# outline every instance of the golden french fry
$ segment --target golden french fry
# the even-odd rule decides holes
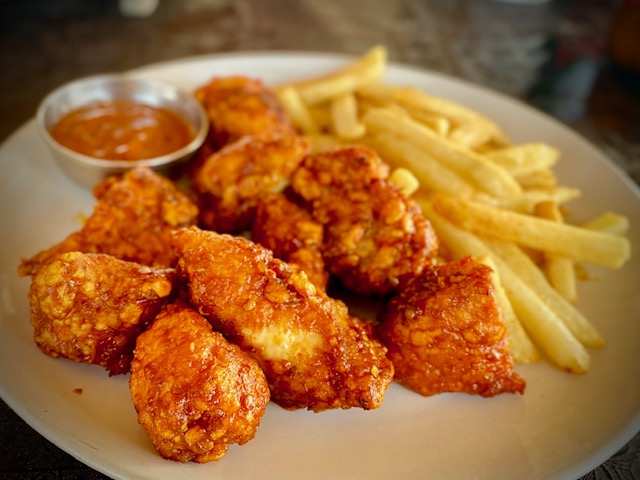
[[[557,184],[557,179],[555,174],[552,170],[547,168],[526,173],[520,175],[516,174],[514,177],[523,189],[544,189],[555,188]]]
[[[444,117],[433,114],[427,112],[417,111],[409,111],[408,113],[412,118],[430,128],[436,133],[442,136],[447,136],[451,128],[451,124],[449,120]]]
[[[497,255],[481,240],[473,234],[458,227],[439,214],[424,197],[417,197],[418,202],[433,226],[438,236],[457,257],[469,255],[476,257],[488,256],[493,259],[508,297],[519,320],[536,346],[543,350],[552,361],[562,369],[575,373],[586,373],[590,365],[590,357],[584,346],[577,340],[562,321],[511,268],[508,264]]]
[[[504,210],[450,195],[436,194],[432,199],[434,209],[439,213],[463,228],[482,236],[487,236],[541,250],[567,256],[575,260],[588,262],[611,268],[620,268],[630,257],[630,241],[625,238],[565,224],[561,224],[516,212]]]
[[[555,165],[559,157],[559,151],[555,148],[540,142],[530,143],[514,145],[500,149],[494,150],[484,153],[485,157],[506,169],[513,175],[524,175],[533,172],[549,168]]]
[[[575,304],[578,299],[577,286],[574,262],[569,257],[549,253],[545,253],[544,257],[543,268],[547,278],[552,287],[568,301]],[[563,222],[563,217],[557,203],[552,201],[545,201],[537,204],[534,208],[534,215],[553,221],[559,222]]]
[[[421,187],[429,191],[435,192],[440,191],[467,197],[474,195],[474,188],[464,179],[455,172],[438,162],[422,149],[402,138],[388,132],[384,132],[371,137],[365,137],[364,142],[376,150],[383,159],[391,166],[396,168],[403,167],[413,172],[419,180]]]
[[[351,140],[363,136],[366,130],[364,126],[358,119],[358,109],[356,100],[353,94],[349,93],[338,96],[331,101],[331,113],[333,129],[339,139]]]
[[[495,262],[491,256],[486,255],[478,258],[478,260],[491,268],[493,281],[495,288],[495,294],[507,332],[507,337],[510,353],[515,363],[520,364],[530,364],[539,361],[539,353],[519,321],[511,303],[502,284]]]
[[[320,132],[328,133],[331,132],[332,126],[332,121],[331,114],[330,110],[326,104],[321,106],[308,106],[308,111],[311,118],[313,122],[317,127]]]
[[[432,95],[413,87],[398,87],[390,89],[389,94],[390,97],[401,104],[410,108],[419,109],[445,117],[457,125],[467,125],[467,129],[474,127],[483,132],[490,132],[490,137],[493,142],[500,145],[509,145],[510,143],[505,133],[491,120],[485,116],[456,102]]]
[[[410,118],[388,109],[371,109],[363,116],[362,121],[373,133],[390,132],[403,137],[418,146],[431,156],[471,182],[477,188],[493,196],[500,197],[512,197],[522,194],[522,189],[512,176],[502,168],[472,151],[463,148],[438,135],[429,128]]]
[[[418,180],[412,172],[404,168],[397,168],[392,171],[389,177],[389,180],[396,185],[400,187],[402,193],[406,196],[411,196],[417,191],[420,186],[420,184]]]
[[[504,287],[518,317],[533,340],[548,356],[554,363],[564,370],[574,373],[586,373],[590,367],[590,356],[585,348],[572,334],[562,321],[532,290],[526,283],[505,264],[500,270]]]
[[[451,130],[448,136],[449,140],[461,146],[474,150],[491,141],[493,132],[486,123],[472,122],[468,121],[458,125]]]
[[[520,248],[516,245],[509,243],[485,239],[486,244],[512,268],[542,300],[565,324],[576,338],[584,345],[588,347],[604,347],[604,339],[594,326],[571,304],[565,299],[550,285],[542,272]]]
[[[615,235],[626,235],[628,232],[630,223],[628,218],[626,216],[612,212],[606,212],[582,225],[585,228],[592,230],[608,233]]]
[[[558,204],[562,204],[579,197],[582,192],[578,189],[560,186],[549,189],[535,189],[525,190],[520,196],[509,198],[498,198],[485,195],[478,195],[475,199],[481,202],[497,207],[523,213],[533,213],[535,206],[540,203],[548,201]]]
[[[360,87],[379,78],[382,74],[386,66],[387,53],[384,47],[378,46],[371,49],[360,58],[343,69],[322,77],[295,84],[303,101],[308,105],[314,105],[325,102],[342,95],[352,93]]]
[[[278,91],[279,98],[282,105],[286,110],[295,126],[301,130],[305,134],[315,134],[319,133],[319,128],[315,123],[306,105],[302,100],[297,90],[293,87],[287,86]]]
[[[311,145],[312,152],[315,153],[334,149],[345,145],[345,142],[344,142],[333,135],[320,134],[316,135],[304,135],[304,137],[310,141]]]

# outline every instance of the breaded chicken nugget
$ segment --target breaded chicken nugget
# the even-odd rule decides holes
[[[59,256],[44,266],[33,276],[29,292],[30,310],[35,342],[43,352],[53,357],[63,357],[79,362],[102,365],[111,375],[128,373],[136,338],[142,332],[168,300],[172,292],[176,277],[173,269],[155,269],[102,254],[85,254],[77,252],[69,252]]]
[[[494,294],[490,268],[469,258],[460,261],[428,268],[402,291],[390,300],[381,313],[377,334],[389,350],[388,355],[395,367],[395,380],[413,390],[425,396],[446,392],[464,392],[489,397],[505,392],[523,393],[526,383],[513,369],[514,364],[507,348],[506,332]]]
[[[211,147],[215,150],[246,135],[252,135],[274,129],[293,133],[295,130],[276,94],[258,79],[236,76],[213,78],[210,82],[196,90],[195,97],[201,102],[208,114],[211,130],[208,141]]]
[[[307,408],[316,411],[337,408],[359,407],[372,410],[380,405],[393,376],[393,367],[385,355],[386,351],[382,345],[368,336],[366,330],[350,319],[345,305],[318,291],[305,276],[295,272],[284,262],[273,258],[271,251],[246,239],[192,228],[175,232],[174,245],[180,257],[179,272],[187,279],[190,302],[227,338],[241,347],[256,359],[265,373],[270,386],[272,400],[287,409]]]
[[[29,259],[23,260],[18,270],[20,275],[33,275],[44,265],[56,256],[64,252],[79,251],[87,253],[101,253],[108,254],[120,259],[157,267],[169,267],[175,263],[175,257],[170,245],[170,234],[175,229],[196,224],[198,211],[194,203],[184,194],[178,190],[170,180],[145,167],[139,167],[129,171],[121,177],[110,177],[95,188],[94,195],[98,200],[91,215],[80,230],[73,233],[61,242]]]
[[[220,333],[213,331],[206,319],[182,302],[175,302],[163,310],[148,330],[139,336],[131,366],[130,388],[139,423],[147,433],[156,450],[165,458],[182,462],[193,461],[201,463],[219,460],[225,455],[230,444],[244,444],[253,438],[259,426],[270,396],[266,380],[256,361],[238,347],[228,342]]]
[[[285,261],[295,270],[302,270],[316,287],[326,290],[329,275],[325,268],[322,252],[323,238],[323,228],[321,224],[315,221],[305,209],[290,200],[283,194],[269,194],[261,199],[258,204],[252,226],[251,239],[271,250],[275,257]]]
[[[290,174],[310,149],[310,143],[301,136],[270,131],[250,136],[246,136],[210,156],[193,176],[193,186],[199,197],[201,226],[222,233],[238,233],[250,228],[258,201],[265,194],[282,191],[289,183]]]
[[[363,146],[355,146],[308,155],[292,175],[292,187],[315,219],[324,225],[324,241],[323,254],[328,270],[339,278],[347,289],[359,294],[370,295],[383,295],[399,290],[404,283],[419,273],[433,261],[437,252],[438,242],[434,231],[415,202],[401,193],[400,188],[388,180],[388,168],[373,150]]]

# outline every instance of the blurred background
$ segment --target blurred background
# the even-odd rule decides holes
[[[640,0],[296,0],[158,0],[105,0],[1,0],[0,11],[0,142],[33,117],[38,104],[50,90],[72,79],[96,73],[119,72],[144,65],[186,57],[224,52],[282,50],[344,52],[359,55],[375,44],[387,45],[391,62],[406,63],[481,84],[539,108],[569,125],[595,144],[640,184]],[[104,478],[48,443],[21,421],[4,403],[0,404],[0,479],[37,478],[76,479]],[[584,478],[640,478],[638,437],[613,459]]]
[[[368,0],[364,9],[362,1],[271,0],[6,0],[0,2],[0,141],[32,116],[45,93],[70,79],[95,73],[117,72],[152,63],[190,56],[232,51],[283,50],[333,51],[360,54],[377,42],[387,45],[392,61],[411,64],[470,80],[533,104],[587,135],[636,179],[640,181],[640,0],[393,0]],[[155,10],[132,15],[157,1]]]

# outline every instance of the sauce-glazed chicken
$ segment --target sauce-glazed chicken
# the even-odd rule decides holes
[[[329,275],[326,270],[322,252],[323,240],[323,226],[315,221],[307,211],[290,200],[283,194],[271,194],[261,199],[257,207],[251,231],[251,239],[272,251],[275,257],[285,261],[294,269],[303,271],[314,285],[322,290],[326,290]]]
[[[400,188],[388,180],[389,168],[372,149],[361,146],[355,146],[308,155],[292,175],[292,188],[315,219],[324,226],[324,257],[328,270],[339,278],[346,288],[360,294],[386,294],[396,291],[408,280],[422,271],[436,256],[438,242],[430,223],[425,219],[418,205],[400,192]]]
[[[250,228],[257,205],[261,197],[267,194],[281,191],[288,185],[290,175],[310,149],[309,141],[299,136],[273,131],[266,132],[244,137],[226,146],[205,159],[201,167],[196,170],[192,178],[193,187],[198,196],[200,211],[200,222],[203,227],[221,233],[239,233]]]
[[[158,316],[150,328],[138,338],[133,361],[131,365],[130,390],[139,421],[157,450],[164,458],[184,462],[192,460],[201,463],[219,460],[225,455],[230,444],[244,444],[254,437],[269,400],[269,389],[264,375],[255,360],[235,345],[228,342],[220,333],[213,331],[206,319],[181,301],[166,307]]]
[[[393,376],[393,366],[385,356],[386,350],[376,341],[368,337],[366,329],[348,315],[346,306],[318,291],[304,275],[294,272],[286,263],[274,258],[270,251],[245,239],[192,228],[179,231],[174,235],[174,246],[180,257],[179,270],[187,284],[189,301],[210,321],[215,328],[254,357],[265,373],[271,389],[271,398],[282,407],[289,409],[306,408],[317,411],[335,408],[359,407],[372,410],[380,405]]]
[[[58,255],[62,253],[74,251],[108,254],[120,259],[151,266],[164,267],[172,266],[176,260],[170,244],[171,232],[176,229],[196,224],[198,211],[194,203],[168,179],[145,167],[139,167],[129,171],[121,177],[111,177],[94,188],[94,195],[98,200],[91,215],[81,229],[73,233],[61,242],[37,254],[31,259],[23,260],[18,270],[20,275],[32,275]]]
[[[522,393],[526,383],[513,369],[513,363],[506,344],[506,330],[494,294],[490,268],[467,257],[461,261],[428,268],[402,291],[390,300],[381,313],[377,334],[389,350],[388,355],[396,369],[395,380],[425,396],[446,392],[464,392],[489,397],[505,392]]]
[[[111,375],[128,373],[137,336],[143,331],[170,297],[175,283],[175,271],[171,269],[158,270],[102,254],[83,254],[76,251],[60,255],[39,270],[33,277],[29,293],[30,308],[35,342],[43,352],[53,357],[63,357],[79,362],[102,365]]]
[[[270,130],[277,130],[292,134],[295,131],[276,94],[259,79],[237,76],[213,78],[210,82],[196,90],[195,97],[202,103],[210,119],[211,130],[208,140],[209,151],[214,151],[247,135],[252,135]]]

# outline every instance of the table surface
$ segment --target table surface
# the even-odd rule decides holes
[[[84,0],[2,0],[0,10],[0,142],[32,117],[39,102],[48,91],[71,79],[95,73],[118,72],[144,65],[189,56],[222,52],[280,50],[343,52],[358,55],[375,44],[386,44],[391,61],[409,64],[467,79],[526,102],[563,121],[599,147],[640,184],[640,76],[611,58],[610,32],[619,26],[620,2],[601,0],[553,0],[529,5],[493,0],[371,0],[364,2],[352,0],[160,0],[157,10],[145,19],[123,16],[116,0],[88,2]],[[0,402],[0,479],[106,479],[50,443],[22,421],[4,402]],[[586,479],[640,479],[640,434],[605,463],[582,478]],[[628,0],[633,11],[622,16],[626,23],[633,22],[636,62],[640,64],[638,2]]]

